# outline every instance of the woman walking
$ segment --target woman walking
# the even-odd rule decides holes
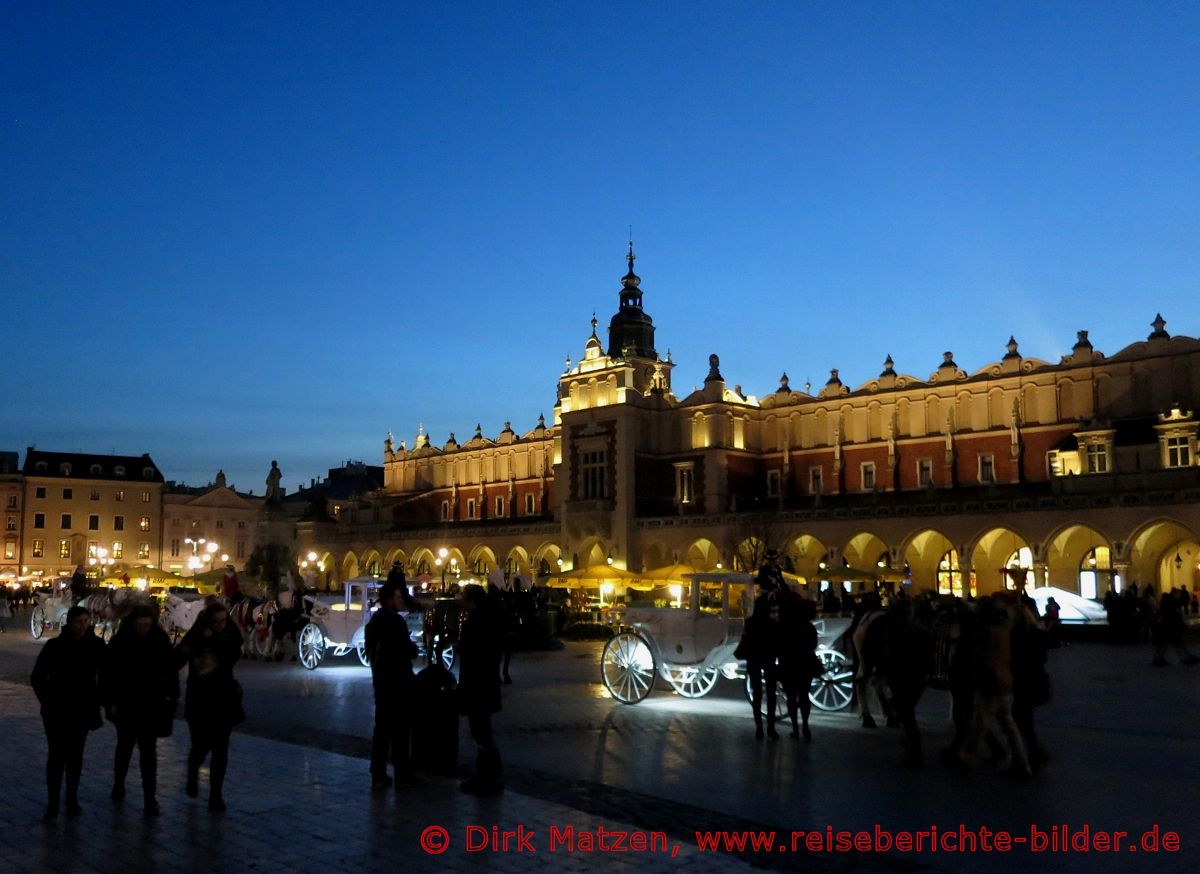
[[[157,737],[169,735],[179,693],[178,672],[167,633],[157,623],[157,611],[152,605],[142,605],[134,608],[121,624],[109,647],[108,659],[102,677],[105,705],[117,731],[112,798],[117,803],[125,798],[125,783],[134,747],[138,748],[145,814],[152,817],[160,812],[156,799]]]
[[[233,726],[244,720],[241,699],[241,688],[233,676],[233,666],[241,656],[242,639],[223,604],[213,603],[206,608],[176,648],[176,666],[187,664],[189,669],[185,701],[185,713],[191,737],[191,748],[188,754],[186,791],[189,797],[198,797],[199,767],[211,753],[209,807],[211,812],[223,812],[226,808],[223,797],[223,787],[228,761],[228,746]]]
[[[38,655],[31,677],[31,684],[41,705],[41,713],[48,743],[46,774],[48,802],[43,819],[54,820],[59,812],[60,791],[65,771],[66,783],[66,811],[69,816],[81,814],[78,796],[87,733],[102,726],[98,675],[106,656],[104,643],[90,632],[91,614],[84,607],[74,606],[69,609],[60,634],[47,642]]]

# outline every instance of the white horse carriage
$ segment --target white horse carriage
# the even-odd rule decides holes
[[[308,623],[297,634],[297,655],[302,665],[309,670],[315,670],[330,649],[335,656],[342,656],[354,650],[363,666],[370,665],[366,650],[365,627],[371,616],[375,592],[383,585],[373,577],[346,580],[343,601],[330,603],[312,595],[305,595],[304,600],[309,608]]]
[[[60,580],[53,583],[50,592],[35,591],[33,595],[33,606],[30,616],[30,631],[33,638],[40,639],[50,630],[59,631],[66,621],[66,614],[73,604],[69,588],[64,587],[70,580]]]
[[[207,602],[203,596],[196,596],[188,598],[173,593],[167,595],[158,622],[171,638],[173,642],[177,642],[194,624],[205,607]]]
[[[628,607],[620,631],[606,643],[601,659],[601,673],[604,684],[615,699],[626,704],[638,704],[652,691],[656,677],[661,677],[680,697],[701,698],[713,689],[719,676],[729,679],[744,679],[749,696],[749,681],[744,663],[734,655],[743,630],[744,618],[753,606],[755,577],[749,574],[727,573],[690,573],[690,590],[686,609],[663,607]],[[810,701],[820,710],[833,711],[847,708],[853,696],[853,676],[848,657],[837,648],[837,642],[850,623],[848,618],[814,620],[819,639],[816,654],[825,671],[813,680],[809,692]],[[780,689],[776,707],[786,709],[785,697]],[[702,609],[702,600],[708,600],[711,606]]]

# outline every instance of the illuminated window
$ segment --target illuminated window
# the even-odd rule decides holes
[[[139,526],[139,530],[146,532],[150,530],[150,517],[144,516],[140,518]]]
[[[978,458],[978,479],[980,483],[995,483],[994,457],[991,453],[981,454]]]
[[[98,514],[93,514],[88,516],[88,530],[94,531],[98,531],[100,527],[100,518]]]
[[[1088,473],[1104,473],[1109,471],[1109,446],[1105,443],[1091,443],[1086,446],[1086,460]]]
[[[931,459],[919,459],[917,463],[918,485],[922,487],[931,487],[933,484],[933,463]]]
[[[43,529],[46,527],[45,520],[45,513],[34,513],[34,522],[33,527],[36,529]]]
[[[15,539],[6,539],[4,545],[4,559],[14,559],[16,556],[16,543]]]
[[[874,462],[865,462],[860,465],[861,477],[861,487],[863,491],[873,491],[876,487],[876,468]]]
[[[822,493],[823,489],[823,469],[820,467],[811,467],[809,470],[809,493],[812,495],[818,495]]]
[[[151,493],[148,491],[142,491],[141,494],[141,501],[146,503],[150,502],[151,498]]]
[[[115,500],[122,503],[125,499],[125,493],[122,489],[115,492]]]
[[[956,550],[951,549],[944,554],[939,562],[937,572],[937,584],[938,592],[942,594],[951,594],[957,597],[964,597],[963,579]],[[971,596],[975,596],[976,592],[973,578],[968,590]]]
[[[1097,546],[1088,551],[1082,558],[1078,575],[1079,581],[1079,593],[1082,597],[1090,599],[1097,599],[1102,591],[1105,592],[1114,585],[1110,548],[1106,546]]]
[[[147,542],[140,542],[138,548],[138,558],[144,560],[150,558],[150,544]]]
[[[112,557],[115,559],[122,559],[124,552],[123,542],[119,541],[114,541],[112,547]]]
[[[60,528],[64,530],[68,530],[72,528],[72,514],[61,514],[60,519]]]
[[[44,557],[44,540],[38,539],[34,539],[32,545],[32,553],[33,557],[38,558]]]
[[[124,531],[124,515],[115,515],[114,520],[113,527],[115,531]]]
[[[582,453],[581,464],[582,498],[586,501],[607,498],[606,453],[603,449]]]
[[[98,543],[96,541],[88,540],[86,548],[87,552],[85,553],[91,558],[96,558],[97,556]]]
[[[675,497],[677,504],[682,505],[691,504],[694,500],[694,463],[687,462],[674,464],[676,475],[676,493]]]
[[[1171,468],[1186,467],[1191,465],[1190,437],[1184,436],[1172,436],[1166,438],[1166,466]]]
[[[70,549],[70,542],[67,540],[59,540],[59,558],[69,559],[71,554]]]

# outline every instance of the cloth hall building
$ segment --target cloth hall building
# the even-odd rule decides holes
[[[1085,330],[1059,363],[1024,357],[1012,337],[997,361],[969,374],[949,354],[925,379],[897,372],[889,356],[878,376],[857,387],[843,384],[836,369],[818,391],[796,391],[784,374],[778,387],[757,399],[726,383],[714,354],[702,388],[681,396],[672,387],[673,360],[660,357],[630,248],[617,309],[602,340],[595,318],[581,358],[560,375],[553,419],[521,434],[506,425],[501,434],[435,444],[422,432],[411,449],[388,438],[383,448],[384,489],[338,507],[336,517],[298,523],[298,551],[318,553],[326,584],[385,569],[396,559],[413,575],[482,574],[495,569],[541,578],[560,571],[606,564],[639,574],[679,563],[700,570],[756,567],[765,548],[781,549],[791,570],[812,583],[904,582],[919,590],[983,594],[1003,588],[1023,568],[1034,586],[1050,584],[1095,598],[1131,582],[1192,589],[1200,576],[1200,471],[1196,456],[1197,412],[1200,407],[1200,341],[1169,335],[1159,315],[1149,336],[1108,357],[1092,347]]]

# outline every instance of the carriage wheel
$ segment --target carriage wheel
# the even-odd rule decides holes
[[[702,669],[690,666],[669,668],[669,681],[676,693],[685,698],[698,698],[707,695],[714,687],[719,673],[718,669],[714,667]]]
[[[776,685],[776,704],[775,709],[776,719],[781,720],[786,719],[788,715],[787,706],[787,701],[785,688],[782,682],[777,680]],[[753,694],[749,676],[746,677],[745,692],[748,701],[753,705]],[[761,710],[765,715],[766,699],[766,691],[764,688],[763,700],[761,706]]]
[[[34,639],[40,639],[45,632],[46,616],[43,606],[39,603],[34,605],[30,618],[30,630],[31,634]]]
[[[851,702],[854,691],[854,673],[847,657],[837,650],[825,649],[817,652],[817,656],[825,672],[813,679],[809,692],[809,699],[816,708],[825,711],[837,711],[845,709]]]
[[[441,658],[442,664],[447,671],[451,670],[455,661],[455,647],[451,644],[445,647],[441,652]]]
[[[313,671],[321,662],[326,647],[324,635],[318,626],[310,623],[303,628],[298,637],[297,646],[299,660],[304,667]]]
[[[609,640],[604,647],[601,663],[601,672],[604,685],[617,701],[627,704],[636,704],[645,698],[652,690],[656,671],[652,652],[643,638],[632,632],[621,632]]]
[[[370,659],[368,654],[367,654],[365,641],[355,645],[356,653],[360,662],[363,666],[370,667]]]

